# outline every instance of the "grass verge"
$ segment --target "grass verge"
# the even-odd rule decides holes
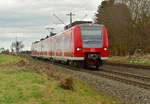
[[[60,73],[53,71],[55,70],[51,68],[51,65],[38,61],[33,60],[29,58],[19,57],[18,56],[0,55],[0,104],[121,104],[120,102],[102,94],[98,93],[94,91],[90,88],[83,82],[78,80],[73,80],[73,90],[67,90],[60,87],[60,82],[64,77],[60,77]]]
[[[120,57],[122,56],[112,56],[114,57],[110,57],[108,61],[107,59],[107,63],[110,63],[114,64],[112,63],[117,64],[123,64],[136,65],[145,66],[149,66],[150,68],[150,56],[138,56],[140,57],[132,56],[130,57],[126,56],[122,57],[124,56]]]
[[[0,63],[4,63],[9,62],[10,63],[11,62],[15,62],[21,59],[20,57],[12,56],[8,55],[0,54]]]

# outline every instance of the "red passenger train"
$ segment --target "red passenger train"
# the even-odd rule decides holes
[[[37,57],[46,58],[58,61],[62,61],[66,62],[70,64],[80,64],[85,66],[94,66],[97,68],[102,65],[103,61],[107,59],[108,57],[108,38],[107,31],[104,25],[88,23],[83,23],[85,24],[77,24],[73,26],[61,33],[59,33],[53,36],[48,37],[32,44],[31,51],[32,49],[32,55],[33,57]]]

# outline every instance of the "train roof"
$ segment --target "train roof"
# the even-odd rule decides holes
[[[42,38],[38,41],[33,42],[33,44],[39,43],[39,42],[44,40],[50,37],[51,36],[47,36],[44,38]]]
[[[104,26],[101,24],[97,24],[91,23],[93,24],[90,23],[86,23],[88,24],[79,24],[79,26],[83,27],[87,27],[91,26],[95,27],[100,26]]]
[[[92,24],[92,21],[76,21],[71,24],[65,26],[64,29],[65,30],[66,30],[76,25],[83,24]]]
[[[40,41],[37,41],[33,42],[33,44],[35,44],[39,42]]]

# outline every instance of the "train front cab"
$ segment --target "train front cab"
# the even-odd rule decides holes
[[[74,37],[74,41],[76,41],[73,43],[77,43],[79,44],[75,44],[75,49],[74,53],[75,57],[80,57],[82,60],[83,58],[84,66],[89,66],[87,65],[94,66],[97,68],[103,64],[103,61],[107,59],[108,57],[108,38],[106,29],[104,25],[92,24],[94,25],[90,24],[82,24],[84,25],[79,25],[75,28],[74,35],[75,33]]]

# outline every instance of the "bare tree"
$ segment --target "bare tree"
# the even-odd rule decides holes
[[[21,50],[23,48],[24,48],[23,42],[21,41],[15,41],[17,42],[13,42],[11,45],[11,51],[14,52],[14,50],[17,55]]]
[[[150,3],[150,0],[119,0],[123,3],[129,6],[127,7],[129,8],[132,15],[133,23],[134,27],[133,31],[134,29],[134,35],[135,33],[137,38],[136,39],[138,48],[139,48],[146,52],[150,52],[150,34],[149,36],[150,30],[150,5],[149,7]]]

